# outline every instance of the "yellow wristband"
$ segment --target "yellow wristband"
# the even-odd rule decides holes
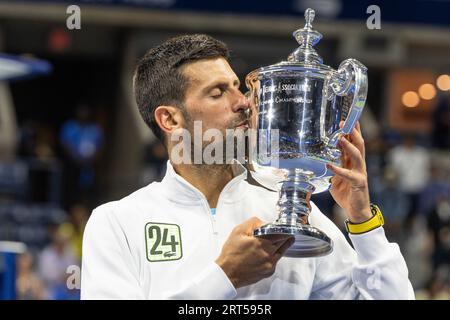
[[[370,205],[373,216],[373,217],[366,221],[361,223],[352,223],[347,219],[345,222],[346,228],[349,233],[354,234],[360,234],[368,232],[374,229],[384,225],[384,219],[380,210],[376,205],[372,204]]]

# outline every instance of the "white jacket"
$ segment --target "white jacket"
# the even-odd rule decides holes
[[[382,227],[361,235],[350,235],[355,250],[349,245],[341,231],[312,203],[312,211],[309,217],[310,224],[324,231],[334,241],[334,251],[327,256],[315,258],[281,258],[273,275],[256,283],[236,290],[223,271],[215,262],[225,241],[235,226],[254,216],[268,222],[274,221],[277,217],[276,205],[278,194],[252,182],[243,166],[234,165],[235,176],[225,187],[220,195],[215,215],[212,215],[207,201],[202,193],[177,174],[169,162],[163,182],[151,184],[118,201],[107,203],[95,209],[85,229],[83,244],[81,299],[414,299],[414,293],[408,278],[407,267],[397,244],[389,243]]]

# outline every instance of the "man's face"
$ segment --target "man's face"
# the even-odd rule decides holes
[[[214,58],[212,59],[202,60],[191,63],[182,68],[182,73],[188,80],[188,85],[186,91],[184,104],[187,115],[186,124],[186,129],[193,135],[194,121],[202,121],[202,134],[209,129],[219,129],[224,138],[224,141],[215,141],[215,143],[224,143],[227,132],[234,131],[234,135],[243,133],[248,129],[247,118],[247,111],[249,107],[248,101],[239,89],[240,81],[226,60],[222,58]],[[203,142],[203,150],[209,142]]]
[[[246,97],[239,91],[240,81],[226,60],[222,58],[214,58],[212,59],[197,61],[189,64],[182,69],[182,73],[188,80],[189,84],[186,90],[185,101],[185,106],[190,122],[197,121],[202,121],[203,131],[211,128],[220,129],[224,134],[226,129],[235,129],[240,125],[247,120],[246,111],[249,107]],[[244,126],[238,129],[246,129]]]

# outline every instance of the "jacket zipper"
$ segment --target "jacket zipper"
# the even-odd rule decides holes
[[[204,206],[206,209],[208,213],[209,218],[211,222],[212,233],[217,236],[218,232],[217,227],[215,215],[212,214],[211,209],[207,201],[205,199],[204,202]]]
[[[215,215],[212,214],[211,209],[208,203],[205,198],[204,203],[204,205],[208,212],[208,215],[211,223],[212,237],[214,243],[215,249],[216,252],[220,252],[220,250],[218,238],[218,234],[217,223]]]
[[[216,237],[218,235],[217,224],[216,218],[217,208],[215,208],[214,214],[210,208],[210,212],[212,224],[213,233]]]

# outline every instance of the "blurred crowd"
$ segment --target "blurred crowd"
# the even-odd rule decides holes
[[[53,128],[48,124],[35,121],[25,121],[20,128],[20,138],[15,162],[7,161],[0,163],[0,241],[19,241],[26,244],[27,251],[17,256],[16,265],[16,299],[51,299],[58,300],[79,299],[80,291],[67,286],[69,266],[81,267],[82,245],[82,235],[92,208],[98,205],[96,196],[98,192],[96,170],[103,147],[103,130],[95,120],[91,107],[86,104],[79,104],[75,109],[74,117],[61,124],[60,128]]]
[[[67,286],[70,268],[68,267],[81,265],[82,242],[83,231],[90,213],[87,207],[81,204],[76,204],[71,207],[67,220],[59,225],[54,225],[49,228],[50,239],[48,244],[41,249],[35,248],[19,255],[17,259],[17,272],[16,293],[19,300],[25,299],[40,300],[44,299],[61,300],[79,300],[79,290]]]
[[[422,134],[415,132],[399,132],[388,128],[380,127],[376,135],[365,137],[367,172],[368,172],[371,201],[379,206],[385,219],[385,230],[389,241],[398,243],[409,269],[409,275],[418,299],[450,299],[450,99],[445,98],[435,112],[440,114],[435,118],[432,134]],[[338,226],[344,226],[345,214],[337,207],[328,193],[312,196],[324,213],[331,212],[331,217]]]
[[[402,132],[380,127],[379,134],[366,138],[366,158],[372,202],[378,204],[385,218],[385,229],[389,240],[398,243],[409,267],[410,277],[419,299],[450,299],[450,107],[447,101],[439,110],[440,116],[435,118],[434,131],[429,135],[407,132]],[[26,203],[53,201],[53,205],[65,212],[45,225],[47,232],[44,240],[30,243],[20,238],[20,232],[8,239],[0,239],[24,241],[30,249],[17,257],[17,299],[79,299],[79,290],[68,289],[67,283],[69,266],[81,266],[82,244],[83,231],[91,211],[98,203],[99,186],[96,172],[104,145],[103,129],[96,121],[91,109],[85,104],[80,104],[75,110],[74,119],[68,119],[56,131],[42,124],[27,122],[22,124],[18,159],[34,159],[42,162],[55,161],[61,164],[61,180],[59,186],[63,191],[58,198],[50,196],[43,200],[38,197],[27,197],[18,200]],[[144,156],[140,181],[136,181],[137,186],[161,179],[165,172],[166,156],[164,147],[159,143],[150,144]],[[338,226],[344,227],[345,215],[334,203],[328,192],[312,196],[314,200],[325,214],[329,214]],[[50,184],[44,184],[42,179],[37,178],[29,182],[35,185],[26,190],[44,189]],[[10,198],[2,196],[0,206],[12,203]]]

